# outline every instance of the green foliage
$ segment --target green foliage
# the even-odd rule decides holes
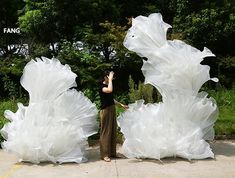
[[[4,90],[8,92],[11,99],[15,100],[15,99],[18,95],[18,88],[16,84],[6,75],[2,78],[2,80],[4,83]]]
[[[138,85],[137,86],[131,77],[130,75],[129,80],[129,93],[128,93],[130,100],[130,102],[136,102],[134,101],[142,99],[146,102],[144,103],[153,103],[155,102],[153,98],[154,98],[153,95],[153,86],[149,84],[146,84],[146,85],[139,81]]]
[[[217,135],[230,135],[235,134],[235,87],[234,87],[230,90],[228,90],[224,88],[221,88],[217,90],[208,90],[209,95],[213,97],[216,101],[219,108],[219,117],[215,125],[215,130]]]
[[[9,97],[14,100],[15,99],[18,97],[22,97],[23,96],[22,87],[20,86],[20,82],[19,80],[22,74],[23,69],[25,65],[28,60],[26,58],[20,57],[8,57],[4,58],[0,58],[0,67],[1,69],[0,74],[0,78],[2,85],[0,89],[4,91],[8,96]],[[0,96],[4,96],[2,95],[0,95]]]
[[[207,91],[209,94],[211,96],[216,100],[219,107],[225,108],[229,108],[234,111],[235,111],[235,86],[232,86],[234,87],[230,90],[228,90],[224,88],[219,88],[218,90],[214,90],[208,89]]]
[[[131,73],[131,75],[140,76],[141,72],[140,67],[141,69],[142,62],[141,58],[136,55],[137,54],[129,53],[123,45],[123,41],[126,34],[126,30],[129,26],[128,24],[123,26],[107,21],[99,24],[100,30],[96,32],[88,26],[82,29],[78,28],[76,32],[76,38],[81,37],[84,44],[89,50],[91,54],[95,56],[100,63],[97,67],[102,70],[114,70],[116,79],[115,82],[115,87],[118,92],[117,93],[127,90],[128,77]],[[95,76],[101,76],[100,75]]]
[[[25,65],[28,61],[26,58],[22,57],[6,57],[4,58],[0,58],[0,67],[1,69],[0,74],[5,75],[12,74],[10,75],[20,76],[22,73],[23,69]]]
[[[14,112],[16,112],[17,108],[16,102],[12,100],[8,100],[4,101],[0,101],[0,130],[4,125],[4,124],[8,122],[8,121],[4,116],[4,111],[6,110],[10,110]],[[2,136],[1,135],[0,133],[0,142],[2,142],[4,140]]]
[[[31,31],[33,32],[37,29],[41,27],[45,22],[45,20],[43,20],[43,15],[41,11],[39,10],[29,10],[31,11],[27,11],[24,16],[19,17],[20,28],[22,32],[30,33]]]
[[[226,88],[221,88],[217,90],[208,90],[209,95],[213,97],[216,101],[219,109],[219,117],[215,124],[215,131],[217,135],[231,135],[235,134],[235,86],[232,86],[234,87],[230,90],[224,89]]]
[[[103,44],[109,42],[110,44],[117,54],[117,58],[123,58],[125,54],[127,51],[127,49],[123,46],[123,42],[126,34],[126,31],[128,27],[127,25],[125,26],[121,26],[114,23],[110,23],[109,21],[105,21],[104,23],[100,23],[100,26],[104,28],[105,32],[105,33],[102,34],[101,39],[105,39],[103,43]]]
[[[128,104],[129,102],[129,98],[128,93],[129,92],[125,91],[114,95],[115,99],[120,102],[124,104]]]
[[[235,6],[231,3],[224,1],[220,3],[211,1],[213,2],[206,1],[201,3],[200,5],[195,3],[192,1],[185,0],[181,0],[176,3],[176,15],[173,20],[173,32],[182,34],[184,39],[198,48],[202,48],[206,46],[216,53],[224,54],[225,53],[232,53],[233,51],[232,46],[232,42],[234,38],[235,32],[234,27],[235,29]]]
[[[100,97],[98,91],[93,89],[93,90],[86,88],[88,89],[83,90],[84,95],[88,97],[91,101],[95,103],[97,108],[100,108],[101,104],[100,101]]]
[[[98,80],[102,70],[111,66],[110,65],[109,63],[103,63],[102,61],[89,51],[89,49],[84,46],[82,50],[79,50],[74,47],[73,43],[66,40],[63,40],[61,45],[61,49],[58,54],[57,58],[64,64],[68,64],[71,68],[73,72],[74,72],[78,75],[78,79],[77,82],[80,88],[97,88],[98,86]]]
[[[225,87],[230,88],[235,85],[235,79],[234,81],[235,76],[235,72],[234,74],[235,68],[235,56],[226,56],[228,57],[223,57],[219,58],[218,63],[218,77],[220,80],[220,84],[223,86],[227,86]]]
[[[234,68],[233,63],[234,55],[233,42],[235,39],[235,7],[233,3],[229,1],[205,1],[197,2],[186,0],[173,0],[169,3],[173,5],[174,17],[172,23],[173,28],[170,39],[180,39],[186,42],[199,49],[203,49],[204,46],[209,48],[217,57],[216,59],[212,60],[205,60],[203,63],[208,65],[212,68],[211,73],[212,76],[217,76],[220,80],[220,84],[229,88],[233,85],[234,77]]]
[[[228,69],[235,68],[235,56],[230,56],[232,57],[229,56],[227,57],[222,58],[219,62],[219,65],[224,67],[224,68],[228,70]]]
[[[233,109],[232,111],[230,107],[219,107],[219,117],[215,124],[215,131],[216,135],[234,135],[235,133],[235,113]]]
[[[52,53],[49,49],[49,45],[47,45],[40,43],[36,43],[38,44],[32,44],[30,48],[30,52],[29,50],[31,58],[33,59],[37,57],[45,56],[49,56],[53,55],[50,53]]]
[[[21,14],[19,15],[18,20],[19,25],[22,32],[25,37],[29,37],[38,40],[36,41],[42,43],[47,44],[53,42],[57,40],[59,35],[57,22],[56,19],[58,18],[57,13],[55,10],[56,9],[55,2],[54,0],[39,0],[35,1],[25,0],[25,7],[21,10]]]
[[[93,30],[87,26],[86,27],[82,33],[79,28],[78,30],[77,28],[77,36],[79,35],[78,34],[82,36],[82,40],[88,45],[88,48],[90,48],[94,54],[104,62],[108,62],[112,64],[112,66],[120,66],[123,58],[124,58],[125,54],[127,51],[123,45],[122,43],[124,39],[126,32],[127,26],[122,26],[106,21],[104,22],[99,24],[100,30],[101,32],[98,33]],[[101,57],[100,53],[104,54]]]

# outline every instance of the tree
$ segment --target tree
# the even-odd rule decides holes
[[[220,2],[214,1],[208,1],[199,3],[200,5],[196,5],[197,9],[193,6],[196,4],[194,1],[184,0],[177,4],[177,14],[174,19],[173,24],[173,33],[181,33],[183,39],[187,41],[191,44],[198,48],[202,48],[206,46],[211,49],[214,53],[221,55],[229,54],[234,56],[234,51],[232,46],[232,41],[235,40],[235,6],[232,5],[232,3],[225,1]]]

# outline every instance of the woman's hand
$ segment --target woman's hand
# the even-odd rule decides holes
[[[129,106],[127,105],[121,104],[121,105],[125,110],[129,108]]]
[[[112,70],[109,74],[109,76],[107,76],[109,80],[113,80],[114,72]]]
[[[129,106],[121,103],[114,99],[115,104],[119,105],[120,106],[125,109],[125,110],[129,108]]]

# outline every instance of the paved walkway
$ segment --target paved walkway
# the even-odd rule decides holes
[[[210,144],[216,156],[216,159],[212,159],[198,160],[190,162],[184,159],[176,158],[172,158],[162,159],[162,162],[155,160],[143,160],[119,158],[109,163],[99,160],[99,147],[93,147],[89,149],[90,154],[89,162],[81,164],[77,164],[73,163],[58,165],[47,163],[36,165],[28,163],[17,163],[17,160],[15,156],[4,152],[0,149],[0,178],[81,178],[85,177],[96,178],[187,178],[235,178],[235,141],[216,141]],[[121,154],[120,145],[119,147],[119,151]]]

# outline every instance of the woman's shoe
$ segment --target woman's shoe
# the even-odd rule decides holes
[[[107,162],[111,162],[111,159],[108,157],[104,157],[103,160]]]

